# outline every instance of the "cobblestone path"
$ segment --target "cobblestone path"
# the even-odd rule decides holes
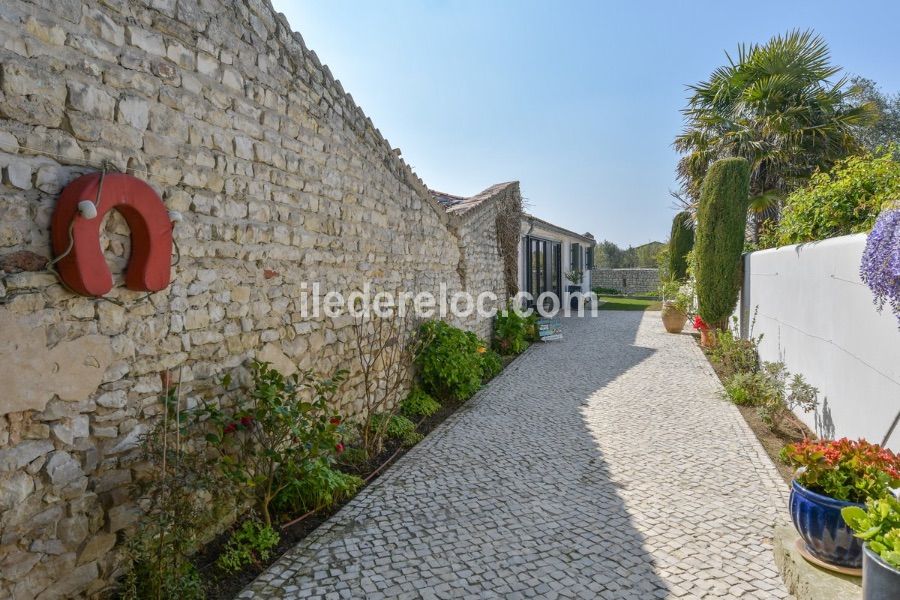
[[[240,594],[239,598],[592,598],[615,599],[683,598],[787,598],[771,554],[771,525],[783,515],[788,490],[737,410],[720,398],[720,384],[690,336],[665,334],[658,313],[603,311],[596,317],[564,320],[565,340],[536,345],[325,524],[271,567]]]

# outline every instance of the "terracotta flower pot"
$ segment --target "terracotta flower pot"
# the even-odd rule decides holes
[[[661,316],[663,324],[667,332],[672,333],[680,333],[683,329],[687,321],[687,315],[669,302],[664,302],[661,312]]]
[[[715,338],[711,333],[711,330],[707,328],[700,328],[700,342],[702,347],[709,348],[713,346]]]

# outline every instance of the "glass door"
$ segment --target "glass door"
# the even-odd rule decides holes
[[[561,243],[533,238],[526,238],[526,289],[535,301],[541,293],[549,291],[558,295],[561,293],[562,269]]]
[[[560,298],[561,290],[561,243],[555,242],[550,242],[550,266],[548,274],[549,282],[549,290]]]
[[[535,299],[546,290],[546,273],[547,245],[545,241],[537,239],[532,239],[530,251],[530,282],[529,291]]]

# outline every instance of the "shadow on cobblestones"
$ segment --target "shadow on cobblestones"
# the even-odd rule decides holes
[[[503,597],[662,598],[668,595],[666,582],[657,575],[653,560],[619,493],[622,486],[611,478],[601,451],[585,420],[584,409],[590,397],[655,352],[633,344],[642,313],[617,313],[616,318],[564,320],[564,340],[535,346],[382,477],[248,587],[239,597],[364,597]]]

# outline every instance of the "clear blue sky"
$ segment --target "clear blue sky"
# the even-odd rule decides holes
[[[519,180],[530,211],[556,224],[625,246],[666,239],[673,214],[668,190],[675,189],[674,168],[677,157],[670,144],[680,129],[687,84],[706,78],[740,42],[760,42],[793,28],[813,28],[829,42],[834,63],[879,82],[886,92],[900,91],[900,2],[759,1],[747,4],[713,1],[604,2],[449,0],[273,0],[276,10],[281,11],[392,144],[432,189],[469,196],[499,181]]]

